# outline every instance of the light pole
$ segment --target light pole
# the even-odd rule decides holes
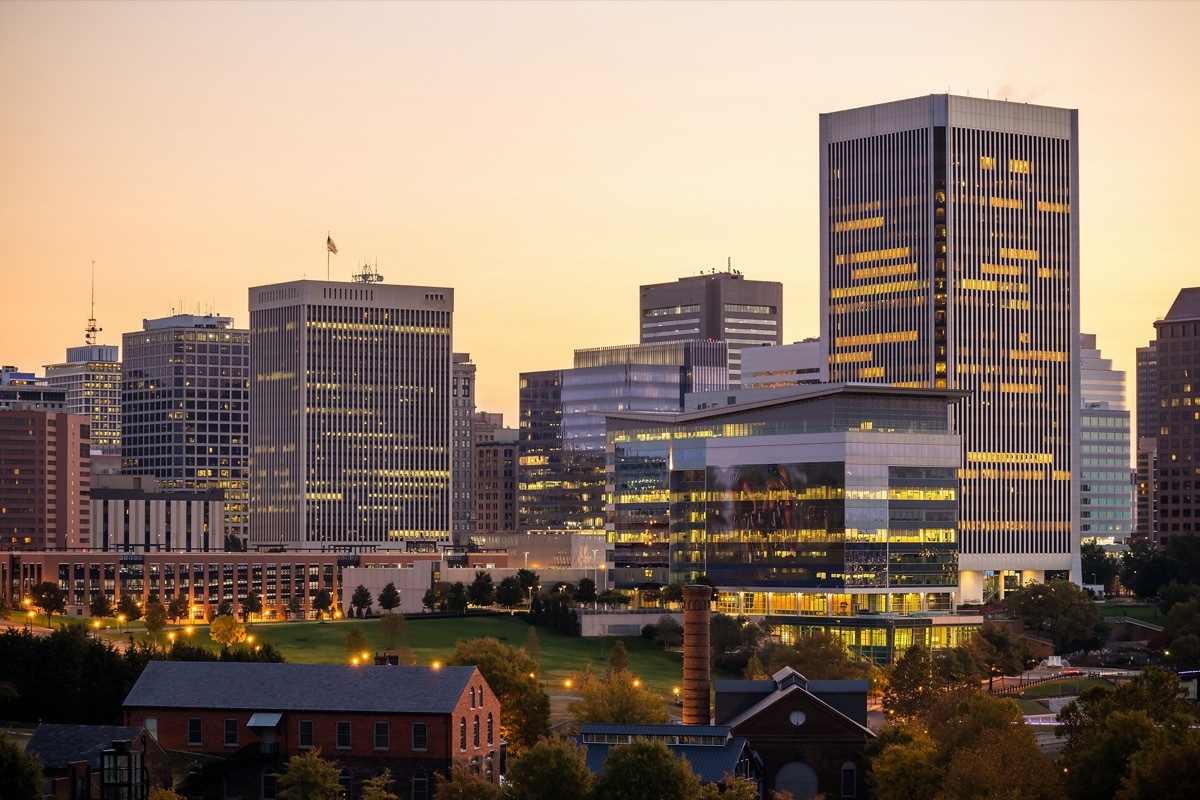
[[[524,567],[527,571],[528,567],[528,558],[529,552],[525,550],[524,555]]]

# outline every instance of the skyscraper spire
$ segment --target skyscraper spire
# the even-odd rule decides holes
[[[95,300],[95,263],[93,259],[91,263],[91,309],[88,324],[85,330],[85,343],[90,346],[97,344],[97,333],[102,332],[102,328],[98,327],[94,312]]]

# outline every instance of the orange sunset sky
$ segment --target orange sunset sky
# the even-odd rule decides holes
[[[478,405],[516,422],[518,371],[570,367],[573,348],[636,343],[637,286],[732,265],[751,277],[785,284],[785,342],[818,334],[818,113],[943,91],[1080,109],[1083,327],[1133,380],[1134,348],[1147,342],[1181,286],[1199,285],[1200,175],[1200,3],[797,3],[639,2],[251,3],[40,3],[0,2],[0,362],[39,372],[82,342],[89,311],[89,269],[96,261],[96,314],[111,345],[148,317],[212,310],[248,327],[248,286],[325,275],[327,230],[340,247],[331,274],[343,281],[368,258],[390,282],[450,286],[456,290],[455,344],[479,365]]]

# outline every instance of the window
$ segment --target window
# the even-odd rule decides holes
[[[429,783],[427,775],[423,772],[419,772],[413,776],[411,783],[412,793],[411,792],[412,800],[429,800]]]
[[[460,750],[466,751],[466,719],[464,716],[460,721],[459,744]]]
[[[428,727],[426,723],[414,723],[412,727],[412,750],[428,750]]]
[[[471,686],[470,693],[470,706],[472,709],[476,708],[476,695],[475,688]]]
[[[480,719],[478,715],[474,716],[473,729],[473,747],[478,748],[480,745]]]
[[[335,747],[338,749],[349,749],[351,746],[351,723],[348,721],[337,721],[335,729]]]
[[[197,717],[190,717],[187,721],[187,736],[186,743],[189,745],[203,745],[202,732],[202,726],[201,719]]]
[[[389,724],[386,722],[376,722],[374,725],[374,749],[384,750],[388,749],[390,745],[390,737]]]
[[[262,773],[261,790],[262,800],[276,800],[277,796],[277,785],[276,774],[273,770],[267,769]]]
[[[157,741],[158,733],[158,720],[156,716],[143,717],[143,725],[151,737]]]
[[[225,718],[223,728],[223,744],[227,747],[236,747],[238,744],[238,720],[233,718]]]
[[[845,762],[842,767],[841,772],[841,796],[844,798],[853,798],[857,796],[856,789],[857,782],[856,777],[856,766],[851,762]]]
[[[487,716],[487,744],[492,745],[494,741],[493,726],[493,715],[489,712]]]
[[[311,748],[314,744],[314,723],[310,720],[303,720],[299,722],[298,731],[298,745],[302,748]]]

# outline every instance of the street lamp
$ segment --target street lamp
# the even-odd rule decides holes
[[[122,625],[125,620],[125,614],[118,614],[117,616],[118,624],[118,628],[119,634],[121,633]]]

